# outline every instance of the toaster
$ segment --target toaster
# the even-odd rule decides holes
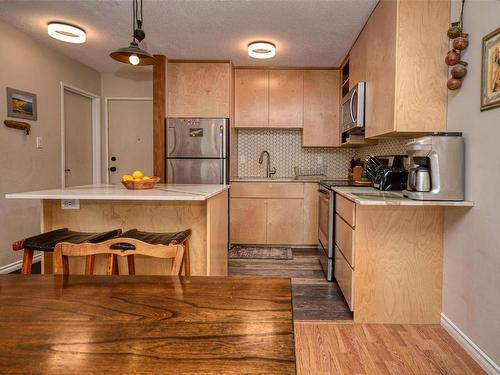
[[[391,190],[393,191],[398,190],[402,190],[406,189],[407,185],[408,175],[408,170],[403,168],[399,168],[383,167],[378,170],[376,175],[373,180],[373,187],[380,190],[386,191]]]

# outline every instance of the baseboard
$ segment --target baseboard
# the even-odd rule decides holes
[[[500,366],[497,364],[485,353],[467,336],[446,316],[441,312],[441,325],[463,348],[483,369],[488,375],[500,375]]]
[[[0,274],[8,274],[12,272],[16,271],[22,268],[22,260],[19,260],[1,267],[0,268]],[[40,261],[41,261],[42,257],[42,253],[38,253],[40,254],[35,254],[33,257],[33,263]]]

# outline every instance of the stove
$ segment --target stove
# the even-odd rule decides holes
[[[320,185],[330,190],[334,187],[347,186],[355,186],[353,183],[346,179],[334,179],[330,180],[322,180],[320,181]]]

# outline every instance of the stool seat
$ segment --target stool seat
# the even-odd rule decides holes
[[[130,238],[138,240],[153,245],[168,245],[174,242],[179,244],[184,242],[191,234],[191,228],[183,231],[166,233],[156,233],[140,231],[136,229],[132,229],[123,233],[118,238]]]
[[[120,230],[116,230],[98,233],[92,233],[72,231],[67,228],[62,228],[31,237],[27,238],[23,241],[23,249],[30,250],[48,252],[53,252],[56,244],[62,242],[66,242],[75,244],[79,244],[84,242],[97,243],[113,238],[120,234]]]

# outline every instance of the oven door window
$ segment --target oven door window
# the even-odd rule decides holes
[[[329,236],[329,195],[320,192],[319,197],[319,240],[324,249],[328,251],[329,244],[329,240],[328,242]]]

